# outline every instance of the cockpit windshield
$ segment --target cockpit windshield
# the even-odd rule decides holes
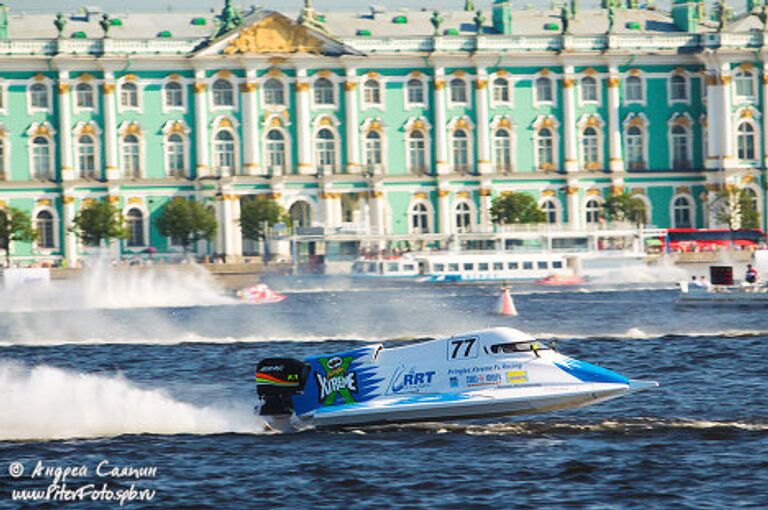
[[[520,352],[526,352],[551,349],[547,344],[536,340],[533,341],[497,344],[491,346],[490,351],[495,354],[506,354]]]

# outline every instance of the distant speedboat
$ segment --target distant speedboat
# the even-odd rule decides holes
[[[536,283],[540,285],[555,286],[566,286],[581,285],[585,283],[585,279],[579,276],[575,275],[562,275],[554,274],[536,281]]]
[[[242,302],[250,304],[263,304],[280,302],[286,299],[286,296],[271,289],[265,284],[258,284],[258,285],[247,287],[237,291],[237,296]]]
[[[615,398],[627,393],[658,386],[656,382],[631,380],[612,371],[563,355],[528,335],[511,328],[496,328],[394,348],[385,348],[380,344],[333,354],[309,357],[302,361],[289,358],[271,358],[260,361],[256,370],[257,390],[260,401],[259,414],[267,419],[273,428],[334,427],[440,420],[453,420],[527,414],[581,407]]]

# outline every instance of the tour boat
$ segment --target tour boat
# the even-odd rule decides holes
[[[242,302],[250,304],[264,304],[281,302],[286,299],[286,296],[271,289],[265,284],[258,284],[258,285],[247,287],[237,291],[237,296]]]
[[[768,286],[764,283],[755,283],[751,284],[746,282],[736,283],[733,277],[733,266],[710,266],[710,282],[697,281],[685,282],[679,282],[680,292],[676,302],[680,305],[702,305],[759,306],[768,306]]]
[[[526,334],[512,328],[494,328],[400,347],[387,348],[379,344],[326,355],[311,356],[302,361],[290,358],[270,358],[262,360],[256,368],[257,391],[259,398],[258,412],[275,429],[301,429],[308,426],[323,427],[339,427],[408,422],[485,418],[536,413],[581,407],[615,398],[631,392],[658,386],[657,382],[632,380],[609,370],[568,357]]]

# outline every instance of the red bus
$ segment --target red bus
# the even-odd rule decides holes
[[[666,240],[669,251],[679,252],[712,251],[727,248],[744,249],[755,248],[765,241],[765,233],[759,229],[743,229],[737,230],[717,229],[670,228],[667,233]]]

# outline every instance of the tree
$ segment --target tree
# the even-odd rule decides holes
[[[760,218],[759,213],[754,205],[753,198],[748,189],[741,189],[734,186],[726,186],[715,193],[711,206],[716,220],[720,223],[727,225],[729,229],[734,230],[756,228],[760,228]]]
[[[289,219],[285,210],[274,199],[258,198],[253,199],[246,199],[241,202],[241,214],[240,221],[242,232],[244,237],[255,241],[265,238],[266,232],[265,227],[269,227],[282,222],[288,223]]]
[[[507,192],[494,199],[491,209],[491,213],[493,221],[498,224],[511,224],[542,223],[546,221],[546,215],[539,207],[534,197],[528,193],[520,192]]]
[[[9,207],[0,212],[0,248],[5,249],[6,261],[6,267],[10,267],[10,244],[14,241],[19,241],[30,242],[37,238],[37,231],[33,228],[31,218],[26,212],[12,207]]]
[[[124,223],[123,216],[117,207],[105,201],[98,201],[87,202],[79,211],[74,219],[74,225],[71,229],[86,245],[100,246],[102,240],[110,241],[112,239],[127,239],[128,231]]]
[[[204,205],[200,202],[185,199],[180,197],[176,197],[165,205],[155,221],[158,232],[163,236],[178,240],[186,253],[190,244],[202,240],[211,240],[216,232],[218,227],[215,215],[211,208]]]
[[[605,216],[608,221],[629,221],[638,224],[642,224],[647,221],[646,214],[646,209],[644,201],[636,196],[632,196],[629,192],[625,191],[610,196],[603,205],[603,209]]]

